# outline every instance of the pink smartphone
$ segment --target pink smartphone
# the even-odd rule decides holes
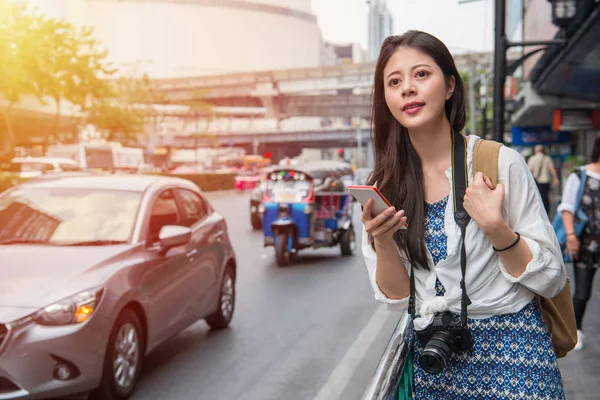
[[[354,185],[348,186],[348,191],[364,206],[366,202],[369,198],[373,199],[373,207],[372,205],[373,217],[379,214],[388,208],[392,206],[389,202],[381,193],[376,187],[372,186]],[[402,228],[402,229],[406,229],[406,226]]]

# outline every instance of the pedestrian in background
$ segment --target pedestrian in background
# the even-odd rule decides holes
[[[546,155],[544,147],[541,145],[536,145],[534,148],[534,155],[531,156],[528,161],[528,167],[533,175],[544,204],[546,212],[549,213],[549,197],[551,180],[555,186],[558,186],[559,180],[551,156]]]
[[[595,138],[590,164],[585,165],[585,185],[579,206],[588,219],[581,237],[577,237],[574,226],[574,217],[577,199],[582,179],[580,171],[576,171],[570,174],[564,188],[561,203],[556,211],[562,213],[562,217],[567,239],[566,246],[566,251],[574,265],[574,283],[575,289],[573,297],[573,303],[578,333],[578,342],[575,349],[580,350],[583,346],[584,336],[582,332],[582,322],[586,307],[591,295],[594,277],[597,270],[600,266],[600,137]]]
[[[422,343],[421,336],[439,315],[451,316],[455,321],[461,310],[461,231],[453,217],[454,201],[452,194],[452,138],[466,141],[466,165],[471,167],[476,136],[460,137],[465,124],[465,98],[463,82],[448,48],[432,35],[418,31],[409,31],[402,35],[388,37],[384,42],[376,65],[373,94],[373,141],[375,156],[375,167],[366,184],[376,186],[393,206],[378,214],[372,215],[372,200],[368,200],[363,211],[362,249],[375,297],[391,309],[408,310],[411,270],[415,280],[416,315],[409,328],[409,338],[412,342],[409,360],[399,387],[403,394],[408,379],[415,399],[500,399],[525,398],[564,399],[562,380],[555,352],[535,294],[551,299],[562,290],[566,281],[566,273],[560,248],[532,177],[522,156],[510,148],[502,147],[499,154],[499,186],[492,191],[491,181],[480,172],[474,176],[469,167],[467,190],[462,203],[473,221],[466,227],[466,288],[470,299],[467,327],[473,346],[465,350],[431,339]],[[420,362],[425,344],[448,355],[441,373],[436,373]]]

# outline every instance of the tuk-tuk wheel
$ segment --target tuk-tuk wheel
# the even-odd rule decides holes
[[[341,252],[344,256],[352,255],[356,247],[354,230],[352,229],[345,230],[342,234],[340,238],[340,242]]]
[[[277,264],[281,267],[290,265],[291,260],[292,256],[288,249],[288,244],[289,238],[288,234],[284,233],[277,234],[275,247],[276,253],[276,258]]]
[[[261,217],[259,215],[252,213],[251,216],[251,224],[253,229],[256,230],[261,230],[263,226]]]

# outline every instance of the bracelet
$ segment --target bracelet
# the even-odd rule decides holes
[[[577,236],[575,232],[571,232],[573,233],[567,233],[566,236]]]
[[[495,252],[503,252],[510,249],[516,245],[519,241],[521,236],[520,235],[518,232],[515,232],[517,236],[516,240],[510,245],[507,247],[500,249],[495,248],[497,247],[492,246],[492,247]]]

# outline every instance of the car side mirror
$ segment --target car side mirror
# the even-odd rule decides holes
[[[159,235],[159,239],[161,250],[161,254],[164,255],[171,248],[187,244],[191,240],[192,230],[188,227],[173,225],[166,225],[161,228]]]

